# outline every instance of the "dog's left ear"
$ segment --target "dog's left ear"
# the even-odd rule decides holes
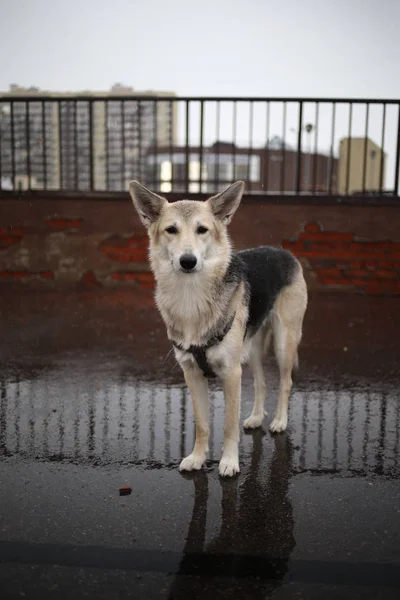
[[[149,190],[136,181],[131,181],[129,184],[129,192],[135,207],[143,224],[148,228],[153,223],[158,220],[162,209],[165,204],[167,204],[167,200]]]
[[[224,191],[208,199],[207,201],[215,217],[222,221],[225,225],[229,224],[241,201],[244,189],[244,182],[237,181]]]

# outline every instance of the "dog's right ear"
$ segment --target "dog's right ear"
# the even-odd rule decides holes
[[[129,184],[129,192],[135,207],[143,224],[148,228],[159,218],[162,208],[168,201],[160,196],[159,196],[143,186],[137,181],[131,181]]]
[[[244,189],[244,182],[239,181],[234,183],[222,192],[208,199],[207,202],[211,209],[215,217],[227,225],[231,222],[232,218],[238,207],[241,201]]]

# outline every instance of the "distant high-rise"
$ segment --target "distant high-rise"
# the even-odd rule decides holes
[[[116,83],[108,92],[92,92],[88,91],[73,93],[51,92],[11,85],[8,93],[0,95],[0,164],[2,180],[9,180],[14,188],[81,190],[126,190],[129,179],[136,178],[144,179],[146,154],[153,144],[174,145],[176,141],[177,123],[176,103],[172,101],[153,101],[145,98],[152,97],[159,98],[176,95],[170,92],[154,91],[139,92]],[[37,97],[37,101],[26,102],[25,98]]]

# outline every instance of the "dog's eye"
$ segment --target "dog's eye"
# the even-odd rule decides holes
[[[208,232],[208,229],[207,228],[203,226],[199,226],[197,229],[197,233],[200,234],[204,234]]]
[[[170,226],[166,228],[166,232],[170,234],[177,234],[178,232],[177,228],[174,226]]]

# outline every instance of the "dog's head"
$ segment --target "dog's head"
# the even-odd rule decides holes
[[[165,199],[149,190],[136,181],[131,181],[129,188],[131,198],[142,222],[147,228],[150,240],[151,250],[150,254],[152,262],[158,268],[162,267],[164,273],[172,272],[188,274],[198,273],[207,267],[214,268],[220,263],[229,261],[230,245],[226,229],[239,205],[241,200],[244,188],[244,183],[240,181],[233,184],[224,191],[210,198],[206,202],[186,200],[170,203]]]

